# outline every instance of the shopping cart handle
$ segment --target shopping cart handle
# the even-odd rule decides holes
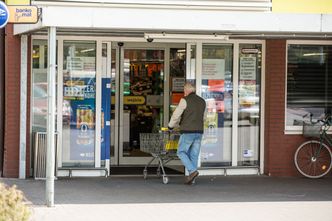
[[[168,127],[161,127],[161,131],[168,131],[169,130]]]

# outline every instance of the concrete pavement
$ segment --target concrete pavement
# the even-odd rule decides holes
[[[51,220],[60,220],[64,221],[79,220],[95,220],[99,219],[110,220],[214,220],[281,220],[322,220],[327,221],[332,220],[332,177],[315,180],[303,178],[276,178],[264,176],[225,176],[199,177],[196,185],[188,186],[183,184],[183,176],[173,176],[168,185],[162,184],[160,179],[153,177],[145,180],[141,177],[80,178],[62,179],[55,181],[55,208],[45,208],[45,181],[9,179],[0,179],[9,185],[16,184],[26,195],[27,199],[31,202],[34,212],[34,220]]]

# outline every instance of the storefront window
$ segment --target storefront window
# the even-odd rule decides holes
[[[207,105],[207,114],[204,127],[204,136],[202,141],[201,156],[201,166],[226,166],[231,165],[231,148],[232,126],[232,103],[233,81],[232,77],[233,69],[233,45],[217,45],[203,44],[202,63],[202,89],[201,87],[202,96],[205,100]]]
[[[33,40],[32,59],[33,63],[32,76],[32,132],[46,132],[47,108],[47,60],[45,57],[47,53],[47,40]]]
[[[331,114],[332,110],[332,68],[332,45],[306,45],[290,44],[288,47],[287,70],[287,115],[286,126],[301,126],[304,119],[303,116],[308,116],[309,112],[313,114],[313,118],[317,119],[326,114]]]
[[[238,109],[238,166],[254,166],[259,164],[259,156],[260,110],[261,73],[262,55],[261,45],[249,44],[240,44],[239,53],[239,71],[238,94],[239,98]]]
[[[96,63],[96,42],[78,41],[64,41],[63,60],[63,129],[62,154],[63,166],[94,166],[95,134],[95,113]]]

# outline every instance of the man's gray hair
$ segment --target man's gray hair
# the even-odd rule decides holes
[[[184,85],[184,88],[192,92],[195,92],[196,90],[195,85],[194,84],[190,82],[186,82]]]

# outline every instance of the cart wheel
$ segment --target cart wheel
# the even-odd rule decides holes
[[[156,173],[157,177],[159,177],[161,176],[160,166],[157,170],[157,175]]]
[[[143,175],[144,179],[147,179],[147,169],[144,169],[143,171]]]
[[[167,184],[169,180],[168,177],[164,176],[163,177],[163,183],[166,184]]]

